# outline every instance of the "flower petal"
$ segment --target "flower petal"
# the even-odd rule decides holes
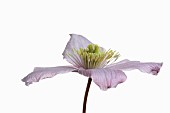
[[[117,63],[109,65],[108,67],[107,65],[108,68],[121,70],[128,70],[137,69],[141,71],[142,72],[148,73],[150,74],[157,75],[160,70],[161,66],[162,68],[163,63],[159,63],[149,62],[143,63],[139,61],[130,61],[126,59],[127,60],[123,60]]]
[[[89,69],[87,70],[83,69],[79,69],[78,71],[79,73],[89,77],[91,77],[95,84],[97,84],[100,88],[102,90],[107,90],[108,88],[115,87],[120,83],[124,82],[126,79],[127,78],[124,72],[120,70],[115,70],[107,68],[99,68],[101,69],[97,68],[99,69]]]
[[[69,66],[61,66],[57,67],[46,67],[48,68],[42,67],[44,68],[39,67],[35,68],[33,72],[32,72],[22,79],[23,83],[24,81],[26,86],[27,84],[27,86],[33,83],[34,82],[39,82],[39,80],[47,78],[50,78],[56,75],[56,74],[65,73],[71,72],[77,70],[77,68]]]
[[[83,67],[84,63],[81,57],[77,54],[76,50],[79,50],[80,48],[84,49],[88,47],[87,46],[90,44],[94,44],[91,42],[86,38],[81,35],[74,34],[70,34],[71,37],[66,46],[64,51],[62,55],[63,55],[63,59],[64,57],[68,62],[72,64],[76,67],[78,68]],[[100,47],[101,51],[105,51],[106,50],[102,47]]]
[[[84,37],[80,35],[74,34],[70,34],[71,37],[66,46],[64,51],[62,55],[63,55],[63,59],[64,57],[67,61],[76,66],[77,65],[79,65],[78,61],[75,60],[79,60],[76,55],[72,57],[72,59],[70,58],[68,54],[74,55],[75,54],[73,50],[74,49],[79,50],[81,48],[85,48],[90,44],[92,43],[87,39]]]

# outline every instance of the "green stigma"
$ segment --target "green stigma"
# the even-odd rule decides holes
[[[107,51],[101,49],[98,45],[94,44],[90,44],[86,47],[88,48],[83,49],[81,48],[78,50],[76,50],[77,53],[80,57],[83,62],[83,68],[87,69],[100,68],[101,68],[105,66],[111,61],[114,59],[115,60],[117,60],[119,56],[120,56],[118,52],[110,50],[110,49]]]

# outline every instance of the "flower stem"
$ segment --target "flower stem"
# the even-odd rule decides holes
[[[88,94],[90,87],[92,79],[90,78],[89,77],[88,82],[86,88],[85,94],[84,97],[83,108],[83,112],[81,113],[86,113],[86,106]]]

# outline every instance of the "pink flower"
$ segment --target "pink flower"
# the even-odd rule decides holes
[[[67,66],[47,67],[36,67],[32,72],[22,79],[22,80],[27,86],[33,83],[34,82],[39,82],[39,80],[47,78],[50,78],[58,74],[72,72],[77,72],[87,77],[92,78],[93,82],[99,86],[101,90],[106,90],[109,88],[115,87],[120,83],[124,82],[127,78],[124,72],[124,71],[129,70],[137,69],[143,72],[155,75],[157,75],[163,63],[159,63],[149,62],[144,63],[139,61],[131,61],[126,59],[115,63],[119,56],[119,53],[115,51],[110,50],[106,51],[104,48],[97,46],[99,45],[94,44],[84,37],[80,35],[74,34],[70,34],[71,38],[67,44],[65,49],[63,53],[64,59],[66,59],[69,63],[73,64],[71,66]]]

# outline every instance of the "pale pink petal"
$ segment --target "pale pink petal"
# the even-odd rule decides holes
[[[80,58],[76,53],[74,50],[79,50],[81,48],[87,48],[88,45],[92,43],[86,38],[80,35],[74,34],[70,34],[71,37],[66,46],[64,51],[62,55],[63,55],[63,59],[64,58],[70,63],[77,67],[82,67],[82,62]],[[73,56],[70,56],[71,55]]]
[[[143,63],[139,61],[134,61],[124,60],[122,61],[121,61],[117,63],[112,64],[107,66],[108,68],[116,70],[130,70],[137,69],[141,71],[142,72],[148,73],[150,74],[157,75],[159,73],[161,66],[162,68],[163,63],[161,63],[147,62]]]
[[[75,34],[70,34],[71,37],[66,46],[64,51],[62,55],[63,55],[63,59],[64,57],[68,62],[72,64],[76,67],[78,68],[83,67],[84,67],[83,64],[83,62],[79,55],[77,54],[76,50],[79,50],[80,48],[84,49],[87,48],[88,45],[93,43],[91,42],[86,38],[81,35]],[[105,51],[106,50],[102,47],[100,47],[101,51]]]
[[[23,83],[24,81],[26,86],[27,84],[27,86],[33,83],[34,82],[39,82],[39,80],[47,78],[50,78],[58,74],[66,73],[71,72],[77,70],[77,68],[69,66],[60,66],[58,67],[51,67],[43,68],[39,67],[35,68],[33,72],[32,72],[22,79]]]
[[[91,77],[95,84],[96,84],[101,88],[99,89],[106,90],[109,88],[115,87],[119,84],[125,81],[127,77],[126,76],[124,72],[120,70],[114,70],[107,68],[102,68],[98,69],[89,69],[87,70],[83,69],[79,69],[78,71],[79,73],[84,75],[88,77]]]

